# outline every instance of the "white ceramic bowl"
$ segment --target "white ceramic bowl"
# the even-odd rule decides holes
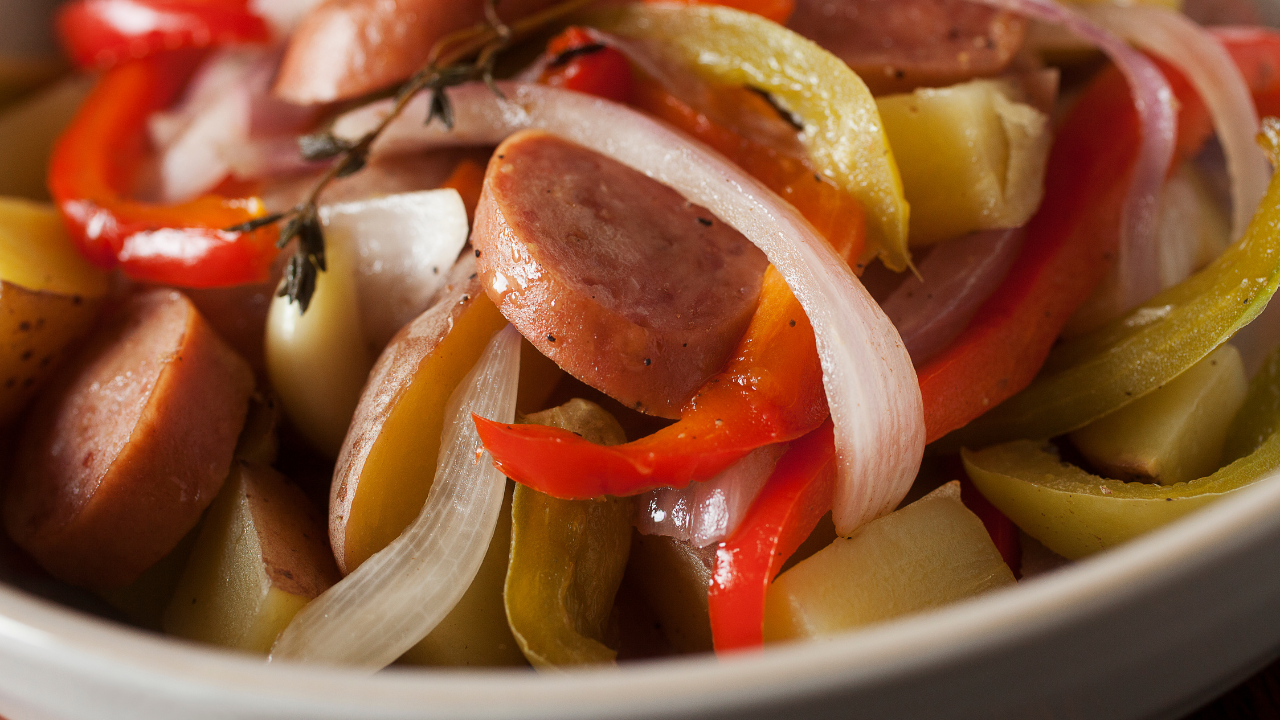
[[[259,659],[162,638],[59,605],[0,582],[0,714],[12,720],[334,719],[451,718],[811,717],[912,718],[1122,718],[1177,717],[1249,675],[1280,651],[1280,480],[1272,479],[1126,546],[982,598],[824,642],[778,647],[717,660],[709,657],[640,663],[618,669],[539,675],[527,671],[479,672],[391,670],[372,676],[333,669],[263,664]],[[0,10],[21,11],[46,4],[45,0],[0,0]]]
[[[120,626],[0,585],[0,714],[15,720],[141,720],[261,718],[306,720],[396,718],[858,717],[863,718],[1122,718],[1177,717],[1254,672],[1280,647],[1280,479],[1273,478],[1126,546],[982,598],[827,641],[779,647],[719,660],[710,657],[641,663],[619,669],[539,675],[527,671],[463,672],[392,670],[371,676],[335,669],[264,664],[258,659],[195,646]]]

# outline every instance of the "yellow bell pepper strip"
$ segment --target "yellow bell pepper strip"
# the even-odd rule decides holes
[[[781,460],[734,535],[719,545],[708,595],[708,604],[714,647],[717,652],[762,646],[765,600],[770,585],[786,561],[808,537],[824,514],[830,511],[835,478],[833,426],[829,420],[817,430],[794,443]]]
[[[613,662],[617,653],[604,644],[607,624],[628,560],[631,537],[631,504],[626,499],[605,497],[583,500],[561,500],[518,485],[513,498],[511,556],[503,595],[510,628],[526,658],[537,668],[569,665]],[[526,417],[526,422],[545,424],[580,433],[593,443],[616,444],[626,440],[619,423],[598,405],[575,399],[565,405]]]
[[[1280,284],[1280,235],[1274,231],[1280,221],[1280,178],[1273,178],[1267,193],[1243,237],[1203,270],[1187,280],[1163,292],[1124,317],[1055,349],[1045,366],[1045,372],[1033,384],[964,431],[960,439],[972,447],[1019,437],[1047,438],[1071,431],[1126,405],[1182,373],[1210,353],[1261,312]],[[1270,155],[1276,156],[1280,123],[1270,118],[1264,125]]]
[[[1064,324],[1095,288],[1116,250],[1121,207],[1137,152],[1139,125],[1125,81],[1118,71],[1109,67],[1089,86],[1058,132],[1049,160],[1043,204],[1027,226],[1024,247],[1008,275],[956,340],[917,371],[924,400],[928,443],[961,428],[1030,385],[1048,356]],[[1212,130],[1206,109],[1184,77],[1158,62],[1179,102],[1178,135],[1174,161],[1194,154]]]
[[[1247,401],[1232,429],[1237,436],[1245,439],[1246,454],[1207,477],[1170,486],[1105,479],[1061,461],[1055,449],[1043,442],[1022,440],[962,454],[969,477],[987,499],[1025,531],[1058,554],[1074,559],[1105,549],[1156,528],[1273,473],[1280,468],[1280,353],[1275,353],[1251,384]]]
[[[474,417],[481,439],[500,470],[515,481],[555,497],[582,500],[602,495],[629,496],[660,487],[684,487],[691,481],[711,478],[760,446],[801,438],[821,425],[828,413],[812,325],[780,274],[770,266],[764,277],[759,305],[727,368],[707,382],[683,410],[680,420],[650,436],[615,447],[600,446],[563,429],[533,425],[508,425]]]
[[[634,4],[599,15],[592,23],[611,33],[657,45],[665,56],[715,85],[738,88],[749,87],[766,92],[806,125],[801,139],[819,173],[860,201],[868,216],[868,239],[866,255],[879,255],[887,267],[901,272],[910,265],[907,237],[909,212],[900,177],[874,101],[864,82],[842,61],[801,36],[759,16],[729,8],[710,5],[675,6]]]
[[[197,51],[176,51],[125,63],[106,72],[54,149],[49,171],[50,190],[78,247],[87,258],[104,269],[118,267],[135,280],[187,287],[213,287],[265,281],[277,252],[275,244],[278,233],[271,229],[240,233],[225,230],[266,214],[262,202],[256,198],[227,198],[211,194],[177,205],[150,204],[129,199],[129,191],[145,156],[145,130],[148,116],[174,101],[205,54]]]

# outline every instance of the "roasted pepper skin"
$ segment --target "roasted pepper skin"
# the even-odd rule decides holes
[[[226,229],[265,214],[261,201],[255,198],[226,198],[212,194],[178,205],[151,204],[130,199],[132,185],[146,154],[145,124],[152,113],[166,107],[178,96],[206,53],[199,51],[175,51],[125,63],[106,72],[54,149],[49,172],[50,191],[65,220],[73,240],[89,260],[106,269],[118,267],[133,280],[185,287],[215,287],[266,281],[276,253],[276,233],[270,228],[248,233],[231,232]]]
[[[791,445],[734,535],[718,546],[708,597],[708,605],[714,646],[717,653],[762,646],[765,600],[769,586],[779,573],[783,565],[808,537],[819,521],[831,508],[835,477],[833,426],[829,420],[818,429]]]
[[[57,23],[60,38],[74,62],[80,67],[104,69],[125,62],[179,49],[202,48],[238,43],[263,43],[271,40],[272,32],[266,21],[251,11],[246,0],[78,0],[67,4],[58,12]]]
[[[605,497],[582,500],[563,500],[517,485],[512,506],[512,543],[504,596],[508,622],[522,652],[535,668],[613,662],[617,653],[605,644],[606,627],[628,560],[631,541],[631,503],[625,499]],[[563,406],[527,417],[527,422],[551,424],[603,444],[616,444],[626,438],[616,420],[597,405],[577,399]]]

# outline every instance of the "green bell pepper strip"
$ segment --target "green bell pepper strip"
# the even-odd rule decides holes
[[[957,440],[968,446],[982,446],[1014,438],[1048,438],[1077,429],[1145,395],[1197,363],[1263,311],[1280,282],[1280,176],[1274,177],[1267,193],[1243,237],[1206,268],[1185,281],[1166,290],[1132,312],[1091,333],[1061,345],[1052,352],[1041,374],[1031,385],[959,433]],[[1270,135],[1270,154],[1276,156],[1275,135]]]
[[[591,19],[591,24],[618,35],[657,45],[666,56],[715,85],[754,88],[766,92],[806,124],[801,139],[817,169],[862,203],[866,210],[868,232],[866,258],[878,254],[886,266],[900,272],[911,264],[907,244],[909,207],[903,193],[902,182],[874,100],[865,84],[844,62],[798,34],[754,14],[719,6],[699,5],[685,7],[632,4]]]
[[[608,619],[627,564],[631,538],[631,503],[626,499],[606,497],[586,500],[561,500],[517,484],[513,501],[511,553],[504,594],[508,623],[521,650],[533,666],[542,669],[565,665],[613,663],[617,653],[604,643]],[[625,443],[625,434],[615,419],[597,405],[575,399],[565,405],[526,417],[526,423],[548,425],[579,433],[592,442],[607,445]]]
[[[1121,543],[1163,525],[1238,490],[1280,469],[1280,381],[1280,353],[1275,353],[1251,384],[1246,404],[1233,425],[1233,433],[1257,447],[1206,478],[1169,486],[1104,479],[1062,461],[1053,447],[1037,441],[1020,440],[973,452],[965,450],[962,454],[967,473],[982,494],[1017,525],[1054,552],[1073,560]]]

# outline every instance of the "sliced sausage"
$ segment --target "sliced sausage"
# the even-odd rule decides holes
[[[275,92],[278,97],[297,104],[313,104],[352,99],[400,82],[423,66],[436,42],[450,33],[467,28],[484,20],[483,3],[479,0],[326,0],[304,19],[293,36],[278,76]],[[498,7],[501,18],[509,23],[552,4],[556,0],[504,0]]]
[[[543,132],[523,132],[509,138],[497,151],[488,168],[473,235],[483,282],[502,313],[544,354],[574,376],[631,407],[653,415],[672,418],[710,375],[722,369],[747,325],[757,301],[767,260],[744,236],[671,189],[609,158]]]
[[[195,524],[226,478],[254,384],[251,368],[215,334],[180,292],[154,289],[130,298],[116,317],[92,336],[82,355],[72,361],[38,399],[22,433],[4,504],[4,523],[11,537],[56,577],[71,583],[101,589],[124,586],[172,549]]]
[[[799,0],[789,26],[844,60],[867,84],[874,94],[905,92],[921,86],[946,86],[973,78],[998,74],[1006,68],[1025,42],[1028,21],[1017,15],[964,0]]]

